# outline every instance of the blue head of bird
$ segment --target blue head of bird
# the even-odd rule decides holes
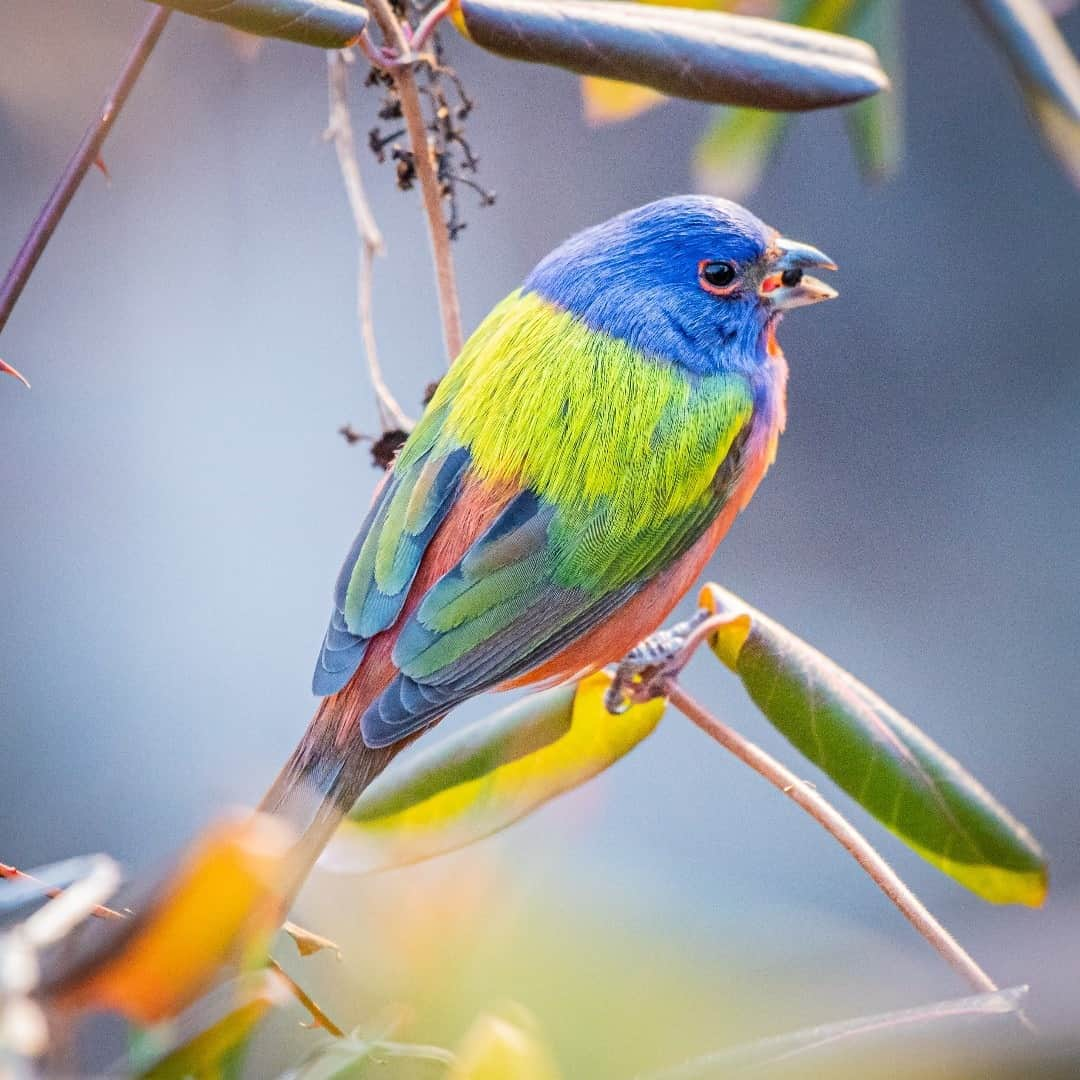
[[[788,240],[737,203],[703,195],[666,198],[630,211],[573,236],[540,262],[524,283],[525,292],[533,291],[585,322],[592,329],[620,339],[657,360],[674,363],[696,375],[751,370],[764,361],[768,331],[784,311],[836,297],[835,290],[804,272],[813,267],[836,269],[831,259],[812,246]]]

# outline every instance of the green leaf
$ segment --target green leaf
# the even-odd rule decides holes
[[[640,1080],[696,1080],[764,1071],[771,1076],[773,1066],[788,1066],[793,1059],[798,1059],[795,1073],[782,1069],[782,1075],[834,1075],[832,1070],[843,1065],[842,1075],[851,1076],[851,1054],[869,1050],[876,1055],[874,1060],[882,1061],[883,1040],[891,1038],[897,1049],[910,1046],[913,1038],[954,1034],[959,1024],[976,1020],[983,1023],[1017,1015],[1028,992],[1026,985],[938,1002],[934,1004],[826,1024],[741,1045],[700,1057],[676,1067],[649,1074]],[[890,1053],[887,1059],[894,1063],[898,1074],[913,1075]],[[836,1052],[837,1044],[841,1044],[840,1056]]]
[[[417,755],[409,764],[382,777],[357,802],[328,857],[329,864],[352,870],[378,870],[419,861],[463,846],[501,830],[558,795],[579,786],[620,759],[654,730],[665,707],[661,699],[635,706],[617,717],[608,713],[603,700],[611,677],[601,671],[572,686],[560,687],[524,698],[489,718],[473,724]]]
[[[696,186],[704,192],[739,199],[749,193],[760,181],[770,158],[787,130],[788,117],[756,109],[726,109],[721,111],[695,148],[693,164]],[[869,8],[869,0],[786,0],[778,5],[776,13],[778,19],[814,30],[832,32],[850,29],[858,38],[864,36],[852,30],[851,24]],[[844,111],[846,116],[858,109],[881,101],[883,110],[893,108],[895,93],[874,95]]]
[[[716,584],[708,584],[702,593],[702,605],[730,618],[711,641],[715,654],[739,676],[755,704],[794,746],[923,858],[988,901],[1039,906],[1045,898],[1048,876],[1042,851],[1027,830],[948,754],[857,679],[795,635]]]
[[[738,199],[744,196],[758,184],[771,155],[787,127],[788,117],[783,114],[750,109],[723,110],[694,150],[693,167],[696,187],[703,192]]]
[[[899,81],[902,70],[900,8],[898,0],[872,0],[860,6],[855,18],[846,26],[847,30],[875,46],[893,83],[893,93],[873,96],[844,110],[848,133],[857,161],[864,176],[875,181],[886,179],[895,174],[903,154],[903,128],[902,90]]]
[[[284,1005],[291,999],[290,992],[282,979],[275,972],[266,971],[247,977],[221,989],[216,996],[222,998],[228,995],[229,1004],[221,1017],[169,1051],[156,1062],[134,1073],[143,1080],[182,1080],[187,1077],[221,1077],[225,1075],[240,1075],[237,1066],[257,1025],[271,1009]],[[140,1042],[154,1041],[155,1031],[139,1033]],[[201,1003],[195,1009],[202,1014],[206,1010]]]
[[[1026,102],[1046,143],[1059,160],[1076,186],[1080,187],[1080,66],[1051,16],[1039,0],[970,0],[977,14],[1007,59],[1020,86]]]
[[[474,43],[511,59],[556,65],[575,72],[646,85],[669,95],[713,103],[782,110],[803,110],[851,103],[876,93],[889,85],[872,47],[841,35],[822,33],[765,19],[692,9],[589,0],[453,0],[452,17],[457,28]]]
[[[325,49],[343,48],[355,42],[368,22],[368,14],[364,8],[343,0],[214,0],[161,0],[162,5],[259,36],[280,38]]]
[[[349,1036],[336,1040],[313,1054],[302,1066],[290,1075],[295,1080],[364,1080],[368,1077],[378,1080],[422,1080],[444,1078],[455,1061],[454,1054],[440,1047],[366,1039],[356,1031]]]

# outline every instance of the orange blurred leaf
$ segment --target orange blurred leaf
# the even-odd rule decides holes
[[[50,1002],[67,1009],[112,1009],[140,1023],[151,1023],[180,1012],[215,980],[224,967],[262,955],[281,918],[293,832],[281,822],[264,814],[236,813],[212,825],[189,849],[176,870],[152,892],[149,904],[129,920],[95,924],[96,934],[89,951],[72,967],[53,976],[44,988]]]

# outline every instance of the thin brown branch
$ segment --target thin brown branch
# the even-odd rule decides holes
[[[361,333],[371,381],[383,430],[412,430],[413,422],[402,409],[384,380],[375,338],[372,293],[374,258],[385,251],[383,238],[370,208],[363,182],[355,147],[355,140],[348,100],[348,55],[344,50],[327,52],[329,111],[328,123],[324,137],[333,143],[361,247],[357,281],[357,306]]]
[[[280,976],[300,1003],[312,1017],[315,1026],[322,1028],[334,1036],[340,1038],[344,1037],[345,1033],[318,1005],[303,989],[282,967],[276,960],[270,957],[268,966]]]
[[[425,14],[412,33],[411,38],[411,45],[414,50],[419,50],[424,47],[440,24],[450,14],[451,6],[451,0],[441,0]]]
[[[86,130],[80,143],[34,223],[0,287],[0,331],[2,331],[40,257],[88,169],[98,160],[102,145],[163,30],[170,14],[168,9],[156,7],[145,23],[126,60],[120,74],[98,113]]]
[[[978,992],[993,992],[999,990],[994,982],[935,918],[862,834],[820,794],[770,755],[716,718],[675,681],[666,684],[666,694],[669,700],[704,732],[746,764],[804,810],[841,844],[930,945]]]
[[[385,41],[401,62],[388,65],[387,69],[393,78],[400,102],[413,157],[414,166],[421,188],[435,270],[444,340],[449,362],[453,362],[461,350],[463,339],[460,310],[449,234],[442,204],[442,188],[438,178],[423,112],[418,85],[411,65],[412,51],[406,33],[387,0],[369,0],[367,6]]]
[[[41,894],[53,900],[61,895],[65,890],[55,887],[48,887],[37,878],[13,866],[0,862],[0,879],[28,882],[42,886]],[[123,919],[128,917],[126,913],[101,905],[95,905],[89,913],[96,917],[110,919]]]

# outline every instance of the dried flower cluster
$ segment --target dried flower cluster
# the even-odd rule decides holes
[[[479,162],[466,136],[464,125],[474,106],[456,72],[444,62],[442,47],[435,36],[428,51],[416,63],[419,88],[428,105],[427,126],[429,141],[443,197],[448,204],[447,229],[451,239],[456,239],[467,224],[461,217],[459,190],[462,186],[470,188],[478,195],[480,207],[494,204],[495,195],[476,180]],[[401,107],[391,74],[372,67],[365,85],[379,87],[384,91],[377,114],[380,123],[371,129],[368,136],[368,145],[380,163],[390,159],[395,165],[398,186],[403,190],[411,189],[417,177],[412,150],[400,141],[405,135]],[[409,17],[415,17],[412,3],[396,3],[395,8]]]

